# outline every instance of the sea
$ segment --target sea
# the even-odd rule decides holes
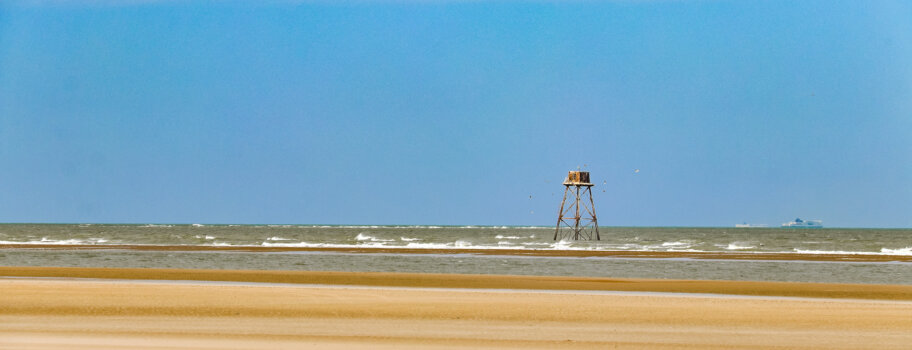
[[[496,250],[580,250],[601,251],[782,253],[791,254],[839,254],[912,256],[912,229],[823,228],[819,229],[661,227],[600,227],[600,241],[554,241],[554,227],[527,226],[265,225],[149,224],[0,224],[0,266],[111,267],[396,272],[574,276],[636,278],[778,281],[889,284],[912,284],[912,263],[905,261],[859,262],[831,261],[665,258],[591,257],[497,255]],[[348,248],[386,248],[383,253],[351,253],[327,251],[178,251],[111,249],[110,245],[186,246]],[[67,245],[97,245],[105,249],[66,249]],[[465,249],[491,249],[491,254],[468,254]],[[394,248],[414,248],[397,254]],[[2,247],[24,244],[31,248]],[[413,253],[424,248],[430,253]]]

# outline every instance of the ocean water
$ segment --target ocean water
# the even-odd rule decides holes
[[[115,250],[0,249],[0,266],[57,266],[245,269],[509,274],[653,278],[751,280],[862,283],[912,284],[912,263],[894,262],[832,262],[606,258],[538,257],[464,254],[455,249],[600,250],[647,251],[791,253],[897,255],[912,255],[912,229],[790,229],[768,228],[632,228],[600,227],[601,241],[553,241],[554,228],[550,227],[399,226],[233,225],[125,225],[89,224],[1,224],[0,244],[30,244],[36,247],[74,244],[132,245],[339,247],[427,248],[454,249],[453,254],[361,254],[318,252],[188,252]]]
[[[554,227],[472,226],[330,226],[308,225],[169,225],[155,224],[133,225],[89,224],[0,224],[0,244],[31,244],[42,245],[87,244],[239,246],[433,248],[592,250],[714,252],[737,252],[912,255],[912,229],[806,229],[748,228],[600,227],[601,241],[553,241]]]

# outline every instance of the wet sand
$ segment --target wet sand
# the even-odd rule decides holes
[[[770,282],[748,281],[708,281],[588,277],[478,275],[414,273],[372,272],[225,270],[181,269],[119,268],[64,267],[18,267],[0,266],[0,277],[100,278],[105,279],[190,281],[241,282],[301,284],[389,287],[508,289],[644,292],[721,294],[730,295],[886,300],[912,300],[912,285]]]
[[[415,349],[522,348],[721,349],[799,348],[810,349],[907,349],[912,339],[912,286],[860,285],[753,282],[632,280],[628,279],[363,273],[129,269],[33,268],[0,267],[0,276],[31,276],[44,278],[0,278],[0,349],[81,349],[118,348],[223,349],[342,348]],[[573,290],[639,291],[721,293],[715,296],[664,294],[584,294]],[[724,294],[801,296],[810,298],[742,297]],[[230,281],[289,283],[285,285],[248,284],[231,286]],[[477,288],[472,290],[436,289],[432,287]],[[115,278],[119,280],[88,280],[80,278]],[[519,290],[484,290],[488,288],[510,288]],[[832,299],[820,297],[850,297],[855,299]],[[338,284],[362,286],[349,289]],[[181,280],[185,282],[166,282],[153,280]]]
[[[616,258],[665,259],[716,259],[778,261],[823,261],[846,262],[912,262],[912,255],[860,254],[816,254],[794,253],[700,252],[657,251],[610,251],[576,250],[494,249],[457,249],[391,248],[334,248],[239,246],[164,245],[105,245],[101,244],[83,245],[17,244],[0,244],[0,249],[72,250],[116,250],[139,251],[201,251],[224,252],[315,252],[373,254],[454,254],[497,255],[548,257],[593,257]]]
[[[519,276],[406,273],[306,271],[169,269],[145,268],[91,268],[69,267],[0,267],[0,276],[19,277],[90,278],[138,280],[209,281],[334,285],[441,288],[608,291],[723,294],[728,295],[830,298],[885,300],[912,300],[912,285],[891,285],[734,281],[712,281],[549,276]]]

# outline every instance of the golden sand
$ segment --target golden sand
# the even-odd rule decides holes
[[[118,278],[122,280],[38,279],[0,278],[0,349],[96,349],[100,348],[199,349],[340,349],[363,348],[388,349],[548,349],[555,348],[594,349],[766,349],[770,348],[837,349],[907,349],[912,342],[912,287],[903,286],[738,282],[627,280],[588,278],[261,271],[235,271],[120,269],[1,268],[0,276],[40,276]],[[845,296],[888,300],[758,298],[620,294],[581,294],[577,292],[533,292],[536,289],[692,291],[760,295]],[[320,287],[297,285],[233,285],[192,282],[126,281],[121,279],[149,279],[276,282],[375,286],[352,289],[328,285]],[[391,289],[381,286],[504,288],[527,288],[531,291]]]
[[[622,258],[648,258],[652,259],[671,258],[782,261],[835,261],[858,262],[912,262],[912,256],[906,255],[862,254],[827,254],[716,252],[622,251],[554,250],[512,249],[435,249],[413,248],[354,248],[337,248],[238,246],[158,245],[46,245],[24,244],[0,244],[0,249],[70,250],[121,250],[144,251],[202,251],[225,252],[324,252],[369,254],[373,253],[394,254],[454,254],[499,255],[550,257],[599,257]]]

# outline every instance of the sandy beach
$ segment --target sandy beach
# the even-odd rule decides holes
[[[906,349],[912,340],[912,286],[862,285],[754,282],[633,280],[593,278],[259,271],[37,268],[3,267],[0,280],[0,349],[146,348],[223,348],[230,349],[265,348],[433,348],[438,349],[491,348],[642,348],[745,349],[779,347],[814,349]],[[717,294],[649,294],[648,292],[721,293]]]

